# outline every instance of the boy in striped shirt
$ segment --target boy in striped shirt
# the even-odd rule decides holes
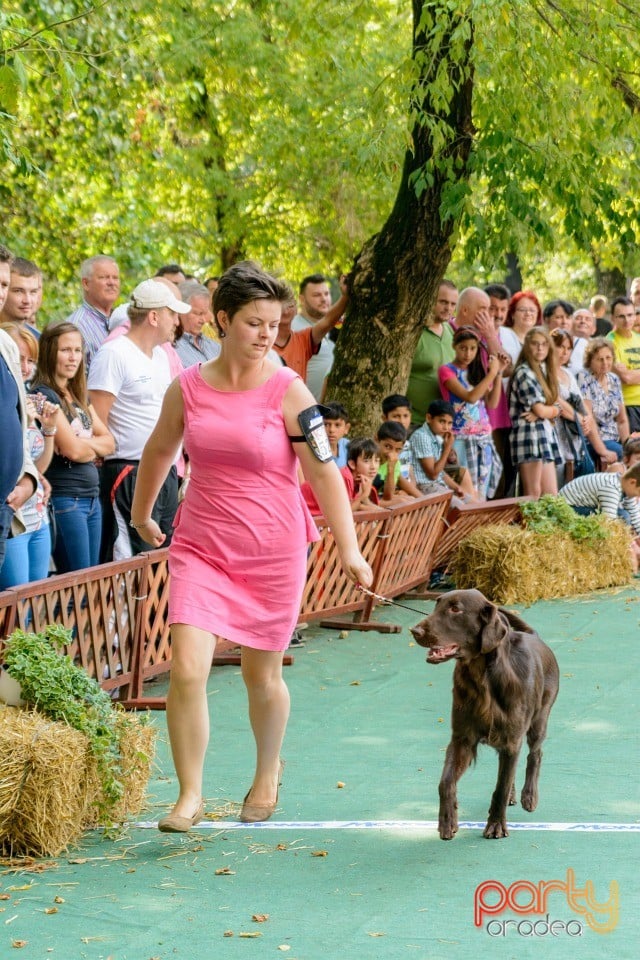
[[[634,573],[638,571],[638,558],[640,554],[640,480],[640,463],[636,463],[623,474],[611,473],[594,473],[579,477],[569,482],[559,491],[559,495],[566,499],[576,512],[585,515],[599,512],[606,516],[613,518],[620,517],[631,526],[635,534],[635,539],[632,544],[632,550]]]

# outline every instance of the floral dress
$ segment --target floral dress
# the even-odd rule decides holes
[[[607,372],[607,378],[608,390],[603,389],[598,380],[589,370],[579,371],[578,378],[578,384],[583,397],[591,401],[594,419],[601,437],[603,441],[610,440],[619,444],[620,440],[617,423],[617,418],[623,401],[620,378],[613,372]]]

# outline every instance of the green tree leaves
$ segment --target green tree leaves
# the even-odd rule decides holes
[[[115,253],[125,271],[125,287],[166,259],[183,261],[191,268],[215,273],[238,256],[253,256],[294,279],[312,268],[346,268],[368,238],[380,230],[394,202],[405,152],[419,153],[417,128],[428,141],[428,150],[409,175],[417,203],[442,179],[439,216],[455,225],[457,260],[487,273],[501,266],[506,249],[531,266],[560,248],[607,265],[631,268],[638,260],[640,210],[638,0],[553,0],[431,0],[414,4],[420,12],[412,58],[412,5],[380,0],[374,3],[242,0],[186,0],[178,6],[159,0],[90,5],[82,0],[5,0],[0,17],[0,202],[5,240],[19,253],[36,258],[60,284],[59,297],[48,282],[44,315],[59,316],[77,296],[71,282],[80,259],[101,249]],[[473,80],[472,149],[461,179],[455,118],[446,115],[456,93]],[[437,54],[446,37],[446,58]]]

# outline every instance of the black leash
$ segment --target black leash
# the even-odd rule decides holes
[[[387,605],[395,605],[419,614],[424,617],[425,613],[410,606],[393,599],[382,596],[371,591],[360,584],[356,584],[356,589],[361,591],[377,600],[381,603]]]

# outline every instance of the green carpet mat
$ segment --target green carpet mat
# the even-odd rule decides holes
[[[437,817],[437,786],[448,739],[452,664],[430,666],[406,629],[395,635],[309,628],[285,675],[292,694],[292,714],[283,753],[287,760],[279,809],[267,826],[232,825],[252,776],[253,745],[246,715],[246,698],[238,667],[217,668],[208,682],[213,729],[204,784],[211,819],[187,837],[161,835],[152,827],[131,825],[116,842],[89,833],[78,848],[31,871],[0,868],[0,957],[133,960],[286,957],[290,960],[461,960],[468,957],[525,960],[530,957],[636,959],[640,940],[638,862],[640,827],[637,654],[640,593],[631,588],[564,602],[547,602],[519,611],[554,649],[560,663],[561,691],[551,717],[540,782],[540,803],[534,815],[512,806],[509,820],[523,826],[503,841],[484,841],[481,832],[497,772],[497,754],[486,746],[459,784],[459,819],[467,824],[452,842],[441,842],[432,826]],[[139,821],[153,823],[170,806],[176,791],[163,714],[153,714],[160,736],[156,773],[150,784],[150,806]],[[408,628],[420,616],[391,606],[376,615]],[[530,912],[543,880],[561,885],[549,891],[542,915]],[[613,928],[604,934],[591,928],[587,912],[596,924]],[[520,759],[517,786],[522,786],[524,758]],[[150,688],[154,695],[167,688],[161,681]],[[485,906],[476,926],[473,911]],[[575,894],[565,889],[573,874]],[[431,604],[414,602],[428,613]]]

